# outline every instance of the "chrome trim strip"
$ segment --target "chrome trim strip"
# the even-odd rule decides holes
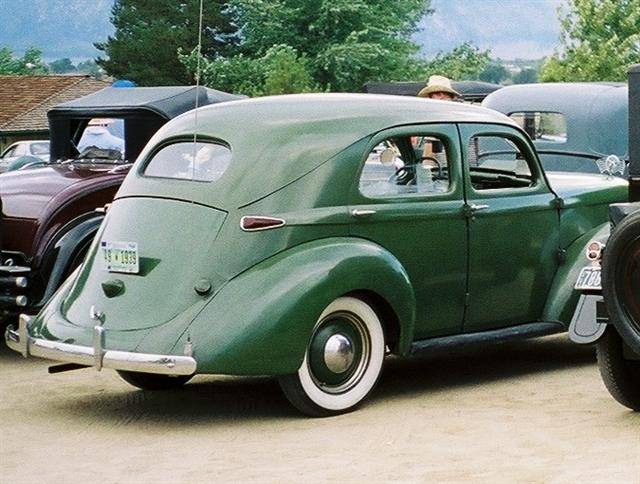
[[[8,347],[26,357],[30,356],[83,365],[111,369],[169,375],[191,375],[195,373],[197,368],[197,362],[194,357],[187,356],[165,355],[138,353],[113,350],[107,350],[101,347],[102,357],[99,362],[93,347],[83,346],[29,337],[26,332],[28,322],[31,318],[21,315],[18,331],[9,326],[5,334],[5,340]],[[104,335],[103,331],[94,333],[94,337],[99,334],[101,340]]]

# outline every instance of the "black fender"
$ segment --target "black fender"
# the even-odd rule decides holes
[[[43,259],[41,275],[44,279],[46,285],[42,296],[36,306],[40,307],[46,303],[62,283],[64,279],[69,273],[70,265],[81,248],[86,246],[91,242],[104,218],[104,213],[88,213],[76,218],[63,226],[47,247]]]

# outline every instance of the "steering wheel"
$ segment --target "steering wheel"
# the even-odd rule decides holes
[[[431,162],[429,163],[436,166],[433,166],[438,169],[438,174],[436,179],[444,179],[444,175],[442,166],[441,164],[435,157],[431,156],[422,156],[419,160],[420,164],[421,163],[425,161]]]
[[[408,185],[415,184],[415,165],[403,165],[395,170],[394,174],[389,177],[388,180],[390,182],[394,182],[398,185]]]

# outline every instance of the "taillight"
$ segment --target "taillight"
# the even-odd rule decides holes
[[[586,250],[586,255],[589,260],[593,262],[599,262],[602,256],[602,252],[604,248],[603,244],[597,241],[592,241],[589,245]]]
[[[241,220],[240,225],[243,231],[255,231],[266,230],[281,227],[285,225],[285,220],[280,218],[264,216],[244,216]]]

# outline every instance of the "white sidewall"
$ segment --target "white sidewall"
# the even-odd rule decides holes
[[[365,398],[376,382],[380,373],[385,353],[385,345],[384,334],[380,320],[371,307],[361,300],[351,297],[340,297],[331,303],[320,316],[318,322],[323,320],[329,314],[338,311],[350,312],[358,316],[363,322],[368,332],[371,343],[371,353],[368,365],[360,380],[354,387],[342,394],[334,394],[326,393],[315,384],[309,371],[306,354],[298,373],[301,384],[308,397],[319,406],[325,409],[337,411],[347,409],[355,405]]]

